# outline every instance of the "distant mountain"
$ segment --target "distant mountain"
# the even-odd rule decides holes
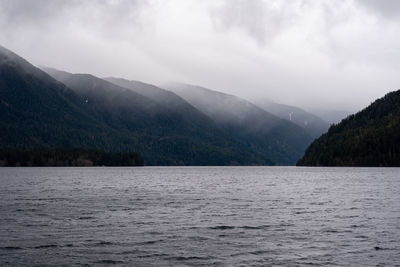
[[[382,98],[377,100],[369,106],[363,110],[342,120],[339,124],[331,126],[328,132],[313,142],[307,150],[303,158],[296,164],[300,166],[400,166],[400,90],[388,94]]]
[[[329,127],[329,123],[314,115],[300,108],[293,106],[280,104],[267,100],[255,99],[257,100],[251,101],[263,109],[283,119],[288,120],[292,122],[305,129],[308,134],[314,138],[316,138],[327,131]]]
[[[151,86],[141,93],[151,96],[151,98],[138,93],[131,89],[125,88],[88,74],[73,74],[48,68],[44,68],[46,72],[73,90],[85,104],[89,114],[104,121],[107,125],[121,133],[134,139],[136,148],[145,160],[146,164],[159,165],[193,165],[272,164],[269,159],[247,148],[215,125],[215,123],[178,96],[164,90]],[[164,94],[164,100],[155,98],[157,94]]]
[[[304,129],[288,121],[281,119],[276,116],[271,114],[251,103],[243,99],[201,87],[185,84],[171,83],[162,87],[175,93],[183,98],[195,107],[215,121],[219,125],[225,129],[249,148],[275,161],[277,164],[286,165],[294,164],[297,160],[304,152],[307,146],[313,139],[306,133]]]
[[[340,121],[344,119],[348,116],[352,114],[353,112],[345,110],[339,110],[321,109],[315,109],[311,110],[311,112],[330,124],[336,124],[340,122]]]

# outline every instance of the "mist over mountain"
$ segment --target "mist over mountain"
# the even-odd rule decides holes
[[[296,124],[306,130],[307,133],[314,138],[316,138],[327,131],[329,127],[329,123],[314,115],[300,108],[294,106],[279,104],[269,100],[258,99],[254,99],[252,102],[263,109],[283,119],[288,120]]]
[[[0,47],[0,123],[2,130],[0,137],[0,148],[64,148],[97,149],[112,152],[138,152],[148,165],[292,165],[301,158],[311,141],[326,130],[328,124],[318,117],[299,108],[267,101],[255,100],[256,105],[244,99],[198,86],[179,83],[169,83],[162,88],[141,82],[112,77],[104,79],[88,74],[74,74],[50,68],[39,69],[6,48]],[[365,144],[374,144],[373,149],[391,149],[392,143],[397,137],[388,130],[388,126],[396,122],[391,116],[396,113],[396,105],[391,105],[392,111],[385,113],[380,112],[388,109],[386,103],[384,108],[374,103],[373,110],[379,110],[374,113],[364,110],[356,115],[356,119],[352,116],[333,126],[309,147],[304,158],[298,164],[335,165],[363,165],[374,164],[389,165],[396,161],[396,151],[382,152],[387,159],[378,163],[365,156],[358,160],[357,156],[350,162],[340,156],[342,152],[348,155],[356,155],[356,140],[362,140],[362,151],[373,151]],[[385,118],[381,120],[371,115],[377,113]],[[339,139],[338,129],[346,129]],[[368,122],[368,128],[362,128],[362,122]],[[397,99],[390,95],[384,99]],[[387,103],[398,103],[394,100]],[[322,156],[326,152],[330,156]],[[352,138],[351,134],[358,136]]]
[[[100,118],[112,127],[136,140],[136,149],[144,158],[147,164],[166,165],[219,165],[242,164],[273,164],[269,159],[248,149],[215,125],[212,121],[183,100],[173,94],[153,86],[149,87],[156,92],[169,95],[173,99],[157,102],[130,89],[122,87],[88,74],[73,74],[49,68],[44,69],[52,76],[65,84],[81,97],[87,108],[93,116]],[[154,96],[154,91],[147,94]],[[169,104],[174,101],[174,105]]]
[[[176,83],[169,83],[162,87],[174,92],[182,97],[202,112],[211,118],[219,125],[225,129],[250,148],[264,155],[281,164],[292,164],[295,159],[301,156],[308,144],[312,141],[312,137],[302,128],[295,124],[269,113],[246,100],[233,96],[198,86]]]
[[[122,87],[116,85],[89,74],[74,74],[50,68],[43,68],[47,73],[73,90],[76,94],[80,96],[82,100],[92,112],[99,112],[102,114],[106,112],[114,117],[107,118],[111,124],[117,124],[121,122],[120,119],[128,119],[136,122],[134,126],[137,129],[141,127],[145,127],[151,123],[144,119],[156,118],[161,115],[161,119],[168,118],[167,110],[163,106],[152,100],[144,96]],[[131,116],[127,118],[120,117],[119,115],[124,113],[130,113]]]
[[[104,80],[124,88],[129,89],[154,101],[168,109],[169,111],[178,113],[180,117],[181,116],[189,118],[192,120],[195,118],[200,123],[208,123],[212,120],[206,116],[195,108],[185,100],[181,97],[174,93],[156,86],[138,81],[128,80],[120,78],[108,77],[110,78],[104,78]]]
[[[330,124],[336,124],[338,123],[345,118],[353,113],[355,113],[348,110],[340,110],[322,109],[312,109],[311,112]]]
[[[93,76],[84,74],[75,74],[49,69],[45,69],[64,82],[58,81],[10,51],[2,47],[0,51],[0,119],[1,130],[0,137],[0,146],[4,148],[70,148],[99,149],[116,152],[139,152],[147,165],[219,165],[242,164],[273,164],[270,160],[250,150],[214,125],[213,122],[199,112],[197,118],[192,120],[176,114],[151,99]]]
[[[398,86],[400,79],[398,73],[398,39],[400,27],[397,0],[374,1],[370,0],[317,1],[305,0],[292,1],[284,0],[269,1],[265,0],[243,1],[215,0],[157,1],[142,0],[84,1],[52,0],[0,0],[0,43],[22,55],[35,65],[52,66],[60,69],[83,73],[90,73],[100,77],[123,77],[158,84],[174,81],[202,85],[208,88],[217,88],[223,92],[249,99],[256,97],[269,98],[277,102],[303,108],[330,123],[327,119],[312,110],[316,108],[356,111]]]
[[[377,100],[361,111],[342,120],[339,124],[331,126],[328,132],[313,142],[307,150],[304,156],[297,164],[301,166],[400,166],[400,90],[392,92]]]

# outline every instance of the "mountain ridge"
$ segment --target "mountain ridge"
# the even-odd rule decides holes
[[[211,164],[241,164],[245,162],[249,164],[273,164],[270,160],[247,149],[214,126],[212,122],[192,108],[191,112],[176,112],[159,103],[128,88],[122,87],[91,75],[69,73],[52,69],[46,69],[53,77],[64,83],[82,97],[92,108],[93,112],[103,117],[107,124],[131,134],[138,140],[138,150],[145,158],[149,158],[156,150],[170,160],[177,160],[189,162],[194,157],[203,157],[203,165],[207,162]],[[221,154],[226,154],[225,159]],[[159,160],[155,164],[160,164]],[[206,156],[208,150],[209,156]],[[197,114],[196,118],[193,114]]]
[[[164,89],[170,90],[182,97],[195,107],[211,118],[219,125],[225,129],[237,138],[247,146],[283,165],[287,165],[294,164],[297,160],[301,156],[312,139],[302,128],[292,123],[282,119],[264,110],[248,101],[235,96],[216,91],[196,85],[191,85],[179,83],[171,83],[163,86]]]
[[[298,161],[297,166],[400,166],[400,89],[387,94],[383,97],[378,99],[358,113],[349,116],[337,124],[331,126],[327,133],[323,135],[312,143],[307,150],[303,158]]]
[[[92,75],[77,75],[77,84],[81,84],[81,79],[89,81],[80,91],[75,87],[75,91],[4,47],[0,49],[0,125],[2,130],[0,134],[0,148],[33,148],[54,149],[65,148],[98,149],[113,152],[137,152],[144,157],[146,165],[230,165],[273,164],[269,160],[246,148],[214,127],[206,128],[200,132],[195,128],[191,129],[191,125],[182,123],[180,119],[170,114],[155,102],[125,88],[120,88],[115,91],[115,86]],[[99,86],[104,86],[105,97],[101,97],[95,93]],[[184,124],[183,133],[178,132]],[[107,86],[112,87],[112,91],[107,91]],[[90,99],[85,94],[93,93]],[[115,106],[109,103],[121,103]],[[134,107],[134,103],[143,105]]]
[[[330,125],[330,124],[319,117],[300,108],[294,106],[277,103],[276,102],[264,99],[255,99],[250,102],[252,102],[261,108],[281,118],[292,122],[306,130],[307,133],[314,138],[316,138],[327,131]]]

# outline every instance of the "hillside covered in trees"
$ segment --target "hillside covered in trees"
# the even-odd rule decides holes
[[[400,166],[400,90],[390,93],[379,99],[363,110],[354,115],[349,116],[337,125],[332,125],[327,133],[323,135],[312,143],[307,150],[304,156],[297,164],[299,166]]]
[[[269,158],[250,149],[219,127],[209,118],[179,97],[175,95],[176,108],[154,100],[128,89],[117,86],[94,76],[82,74],[78,75],[63,73],[59,75],[63,82],[58,81],[14,53],[0,46],[0,148],[27,148],[34,149],[77,148],[126,153],[134,151],[142,156],[146,165],[269,165],[274,164]]]
[[[39,148],[31,149],[9,148],[7,149],[0,149],[0,166],[7,166],[11,167],[20,166],[94,166],[144,166],[144,161],[138,154],[133,152],[127,153],[113,153],[96,150],[72,149],[43,149]]]
[[[282,119],[266,111],[246,100],[233,95],[223,93],[199,86],[179,83],[171,83],[164,85],[164,87],[180,96],[209,117],[218,125],[248,147],[262,155],[267,156],[280,165],[294,165],[303,154],[308,145],[312,142],[313,138],[307,133],[305,129],[287,120]]]

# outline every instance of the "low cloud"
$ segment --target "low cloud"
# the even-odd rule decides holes
[[[400,63],[400,47],[399,1],[341,0],[337,1],[323,0],[165,0],[34,0],[2,0],[0,4],[0,43],[20,54],[35,64],[49,66],[73,72],[86,72],[101,76],[117,76],[158,84],[170,81],[179,81],[198,84],[247,98],[262,97],[273,99],[279,102],[311,108],[318,107],[359,109],[389,91],[400,87],[400,79],[397,73]]]

